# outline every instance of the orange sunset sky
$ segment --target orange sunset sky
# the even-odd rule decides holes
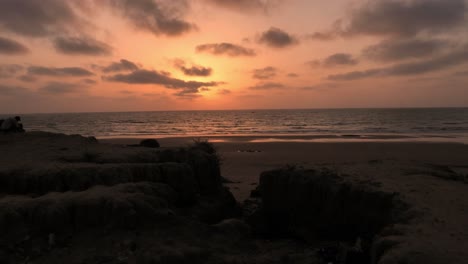
[[[321,1],[299,0],[31,0],[0,0],[0,113],[126,111],[281,108],[392,107],[468,107],[468,24],[467,19],[468,3],[464,0],[335,0]]]

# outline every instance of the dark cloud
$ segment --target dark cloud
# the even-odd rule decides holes
[[[461,64],[468,63],[468,45],[465,45],[443,55],[427,59],[414,62],[397,64],[389,67],[372,69],[364,71],[357,71],[341,74],[327,76],[329,80],[343,81],[360,79],[378,76],[404,76],[422,74],[446,69]]]
[[[291,78],[295,78],[299,77],[299,75],[295,73],[290,73],[286,75]]]
[[[341,53],[337,53],[332,55],[331,55],[323,60],[324,61],[315,60],[307,62],[308,65],[312,67],[320,67],[318,66],[326,67],[331,68],[329,67],[346,66],[350,66],[358,64],[358,61],[350,54]]]
[[[22,44],[14,40],[2,37],[0,37],[0,54],[11,55],[20,55],[25,54],[29,52],[28,48]]]
[[[127,90],[121,90],[120,93],[122,94],[131,95],[129,94],[134,94],[134,92]]]
[[[199,94],[199,90],[195,88],[185,88],[173,94],[174,95],[183,99],[187,99],[190,100],[202,97],[202,96],[203,95]]]
[[[451,75],[458,77],[468,77],[468,71],[458,71],[454,73]]]
[[[42,93],[53,94],[64,94],[75,93],[81,91],[83,87],[81,85],[77,84],[68,83],[60,82],[49,82],[49,83],[41,87],[40,87],[38,91]]]
[[[320,67],[321,65],[321,61],[319,60],[312,60],[305,63],[311,67],[315,68],[316,67]]]
[[[265,83],[260,83],[254,86],[249,87],[249,89],[254,90],[266,90],[277,89],[281,89],[285,87],[284,85],[280,83],[271,82],[267,82]]]
[[[431,39],[427,40],[415,39],[387,39],[377,44],[370,46],[363,50],[363,56],[364,56],[372,60],[381,61],[393,61],[426,57],[438,54],[442,49],[452,45],[446,41]]]
[[[338,53],[332,55],[328,57],[322,62],[323,66],[328,67],[342,66],[351,65],[355,65],[359,62],[355,59],[354,59],[352,55],[343,53]]]
[[[465,15],[467,11],[467,2],[464,0],[395,0],[390,1],[378,0],[380,1],[366,0],[360,6],[351,10],[345,19],[337,20],[332,26],[330,30],[315,33],[306,36],[306,38],[316,40],[332,40],[339,36],[348,37],[360,35],[385,36],[402,39],[414,36],[420,34],[425,34],[444,33],[466,27],[466,22]]]
[[[432,82],[439,81],[441,79],[449,80],[448,79],[447,77],[443,78],[439,77],[424,77],[422,78],[414,78],[406,80],[406,82],[411,83],[419,83],[423,82],[430,83],[428,82],[434,83]]]
[[[88,37],[83,37],[79,38],[75,37],[59,37],[54,40],[54,45],[56,50],[61,53],[68,55],[88,55],[92,56],[109,55],[112,53],[112,47],[105,43]]]
[[[111,8],[128,20],[134,26],[138,29],[145,30],[157,35],[177,36],[197,28],[196,26],[182,19],[182,16],[188,8],[188,1],[184,0],[163,1],[149,0],[94,0],[90,1],[78,0],[43,0],[39,1],[23,0],[0,0],[0,27],[15,33],[27,36],[35,37],[54,36],[62,34],[76,33],[80,33],[94,26],[80,15],[94,12],[103,8]]]
[[[227,55],[232,57],[243,56],[256,56],[256,52],[252,49],[246,48],[242,46],[234,44],[228,43],[217,43],[213,44],[205,44],[197,46],[196,49],[197,52],[205,52],[210,53],[214,55]]]
[[[210,87],[217,86],[221,83],[215,82],[208,82],[186,81],[170,77],[167,73],[150,70],[138,70],[128,74],[118,74],[111,76],[106,76],[102,78],[107,81],[118,82],[133,84],[152,84],[161,85],[167,88],[172,89],[178,89],[182,90],[181,93],[194,93],[198,92],[198,89],[202,87]]]
[[[0,78],[9,78],[13,77],[17,74],[23,70],[23,66],[15,64],[8,64],[6,65],[0,65]]]
[[[328,41],[336,39],[337,36],[336,33],[330,32],[315,32],[315,33],[307,35],[306,38],[306,39],[324,41]]]
[[[269,66],[261,69],[255,69],[253,72],[253,78],[263,80],[274,78],[277,74],[277,69],[273,67]]]
[[[337,88],[340,87],[338,84],[334,83],[322,83],[314,85],[299,88],[302,90],[309,91],[320,91]]]
[[[444,32],[448,29],[463,23],[465,19],[466,5],[465,0],[421,0],[405,1],[400,0],[396,1],[369,1],[365,4],[351,13],[351,17],[349,25],[345,30],[345,34],[355,35],[357,34],[380,35],[411,36],[424,31],[442,31]]]
[[[83,83],[89,85],[93,85],[99,83],[95,80],[91,79],[84,79],[80,81]]]
[[[212,73],[212,69],[210,68],[199,66],[193,66],[188,68],[184,66],[181,66],[180,68],[186,76],[201,76],[206,77],[211,75]]]
[[[188,3],[187,1],[169,1],[165,2],[150,0],[108,0],[111,6],[120,13],[134,25],[138,29],[145,30],[157,35],[178,36],[193,30],[197,28],[195,25],[186,21],[181,18],[181,15],[187,7]]]
[[[464,46],[464,47],[458,50],[453,51],[445,55],[420,61],[411,63],[398,64],[390,69],[389,73],[393,75],[405,75],[426,73],[428,72],[440,70],[457,65],[463,64],[468,62],[468,46]]]
[[[284,31],[278,28],[272,27],[270,29],[262,33],[259,39],[259,42],[275,48],[284,48],[298,43],[298,41],[295,37]]]
[[[384,69],[369,69],[371,70],[359,71],[355,71],[342,74],[338,74],[330,75],[326,78],[334,81],[346,81],[362,79],[366,78],[371,77],[382,75],[385,73]]]
[[[34,75],[38,75],[56,77],[83,77],[90,76],[94,75],[94,74],[86,69],[78,67],[68,67],[60,68],[48,67],[36,66],[32,66],[28,68],[28,74]]]
[[[200,66],[198,65],[192,65],[191,67],[187,67],[185,66],[185,62],[181,60],[176,60],[174,64],[176,68],[177,68],[182,71],[185,75],[190,76],[206,77],[211,76],[212,72],[213,72],[212,68]]]
[[[128,60],[122,59],[118,62],[114,62],[107,66],[102,68],[102,71],[106,73],[115,72],[134,71],[138,70],[140,67],[136,64],[135,63]]]
[[[4,85],[0,84],[0,96],[13,96],[27,93],[30,91],[26,88],[19,86],[14,86]]]
[[[226,89],[220,89],[219,91],[218,89],[218,94],[221,95],[227,95],[232,93],[230,90]]]
[[[330,30],[323,32],[315,32],[311,34],[305,35],[305,39],[311,40],[322,41],[330,41],[336,39],[341,33],[342,35],[342,21],[341,19],[334,22]]]
[[[78,17],[74,11],[73,6],[81,1],[69,0],[42,0],[38,1],[32,0],[0,0],[0,28],[19,34],[32,37],[42,37],[54,34],[66,32],[71,29],[75,30],[81,28],[84,24],[83,20]]]
[[[17,79],[24,82],[33,82],[37,81],[37,78],[31,75],[22,75],[17,78]]]
[[[271,8],[275,6],[281,2],[280,0],[268,0],[264,1],[260,0],[205,0],[205,1],[216,5],[217,6],[237,11],[245,12],[266,11]]]

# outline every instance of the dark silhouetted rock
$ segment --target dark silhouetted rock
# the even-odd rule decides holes
[[[225,233],[237,236],[246,236],[250,234],[251,230],[250,231],[250,226],[243,221],[239,219],[231,218],[233,219],[226,219],[217,224],[213,225],[214,228],[219,232]]]
[[[193,214],[199,218],[202,221],[209,224],[214,224],[228,218],[235,218],[240,216],[242,212],[241,208],[230,191],[226,188],[222,188],[216,195],[212,195],[204,196],[200,197],[199,201],[195,209]]]
[[[250,194],[250,197],[253,198],[259,198],[261,196],[259,188],[258,187],[254,189],[253,189]]]
[[[145,139],[140,142],[140,146],[150,148],[159,148],[160,146],[159,142],[155,139]]]
[[[92,136],[88,136],[90,137],[87,137],[88,141],[92,143],[98,143],[98,139],[97,141],[96,137]]]
[[[219,158],[215,152],[211,154],[207,152],[209,149],[193,147],[188,149],[169,150],[165,150],[160,153],[160,162],[170,162],[185,163],[191,166],[202,195],[211,195],[219,193],[223,189]]]
[[[112,227],[116,228],[133,227],[143,224],[150,224],[159,218],[166,218],[173,214],[172,209],[177,199],[177,194],[169,185],[156,183],[128,183],[111,187],[97,186],[85,191],[79,192],[51,193],[35,198],[20,196],[4,197],[0,202],[0,233],[17,237],[22,237],[26,230],[49,233],[63,232],[69,230],[79,230],[92,227]]]
[[[222,180],[221,176],[219,163],[216,158],[214,154],[210,154],[200,150],[190,150],[188,157],[187,163],[193,168],[194,174],[198,182],[202,194],[215,194],[222,189]]]
[[[283,169],[261,173],[259,189],[262,203],[259,210],[250,217],[250,222],[253,226],[255,231],[271,236],[291,236],[298,237],[308,240],[319,238],[335,240],[354,241],[358,236],[368,241],[381,231],[383,227],[395,220],[394,194],[377,191],[348,183],[337,175],[327,170],[307,170]]]
[[[21,194],[32,193],[41,195],[48,192],[82,191],[97,185],[103,185],[110,186],[123,183],[138,182],[155,182],[166,183],[180,193],[180,203],[195,203],[199,190],[196,179],[190,166],[182,163],[160,163],[158,164],[79,164],[70,166],[46,168],[31,170],[5,172],[0,174],[0,192],[12,194]]]

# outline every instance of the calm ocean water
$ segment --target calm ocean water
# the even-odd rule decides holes
[[[29,131],[44,131],[100,137],[128,137],[157,136],[161,137],[180,136],[246,135],[267,136],[293,135],[302,136],[352,136],[363,136],[376,135],[395,136],[403,135],[419,137],[463,138],[468,136],[468,108],[436,108],[431,109],[326,109],[292,110],[192,111],[99,113],[36,114],[22,115],[24,126]]]

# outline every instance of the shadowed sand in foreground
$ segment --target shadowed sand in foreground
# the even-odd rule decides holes
[[[5,263],[31,261],[38,263],[91,263],[325,263],[333,258],[334,263],[352,263],[353,246],[358,239],[365,263],[462,263],[468,260],[467,244],[468,200],[467,190],[468,160],[468,145],[453,143],[393,142],[333,142],[329,143],[277,142],[252,143],[245,139],[215,143],[216,151],[203,141],[194,142],[187,138],[170,138],[158,140],[162,148],[155,149],[130,146],[141,141],[136,139],[109,139],[97,141],[93,138],[36,132],[0,137],[1,158],[0,183],[0,233],[0,259]],[[334,248],[336,253],[324,254]]]

